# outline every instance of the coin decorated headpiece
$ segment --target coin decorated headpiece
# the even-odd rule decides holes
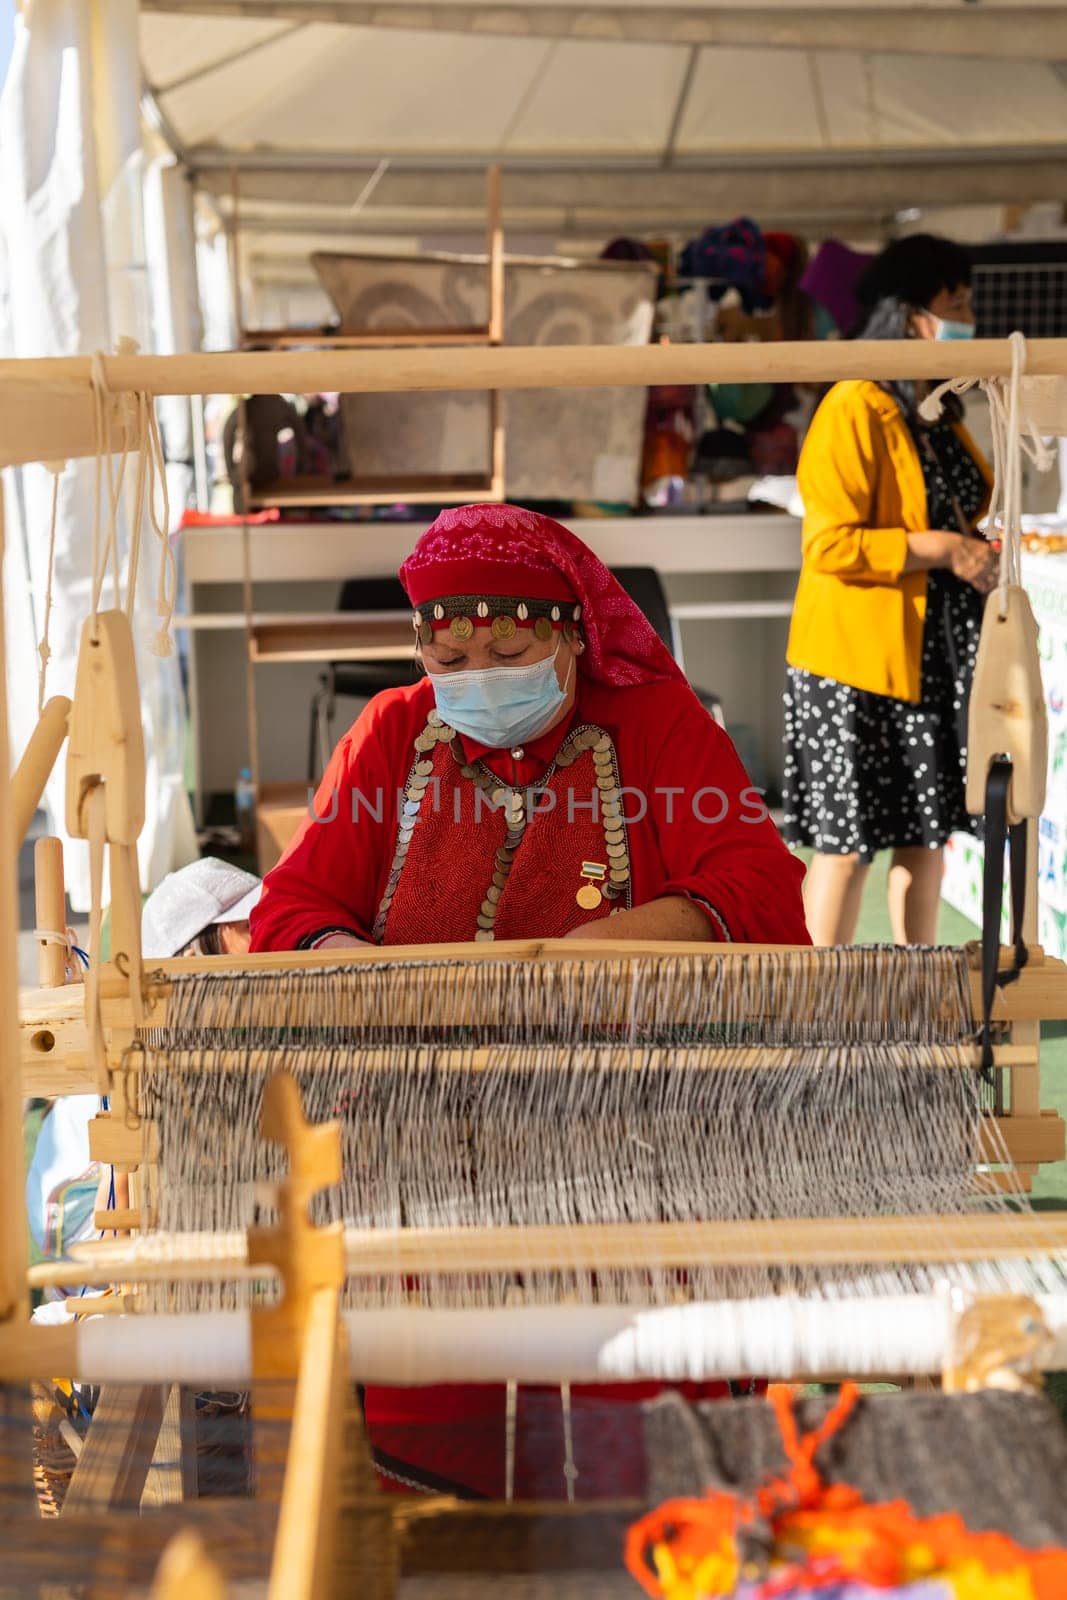
[[[684,677],[654,629],[607,568],[580,539],[552,518],[511,505],[475,504],[444,510],[421,537],[399,574],[413,607],[413,624],[424,643],[446,628],[458,639],[470,638],[478,626],[489,627],[498,638],[511,638],[520,628],[530,628],[542,640],[561,630],[565,637],[580,625],[586,645],[579,668],[590,679],[619,687]]]

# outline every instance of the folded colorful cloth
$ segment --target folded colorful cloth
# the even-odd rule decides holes
[[[777,1385],[768,1391],[788,1463],[785,1472],[770,1478],[751,1495],[711,1489],[703,1498],[669,1500],[630,1529],[626,1553],[628,1569],[654,1600],[705,1600],[732,1596],[739,1600],[872,1600],[898,1594],[910,1600],[1058,1600],[1067,1593],[1067,1548],[1027,1549],[1000,1532],[972,1532],[956,1512],[921,1517],[903,1499],[870,1504],[858,1490],[843,1483],[826,1484],[815,1464],[816,1453],[851,1418],[860,1397],[856,1385],[846,1385],[819,1427],[800,1435],[791,1390]]]

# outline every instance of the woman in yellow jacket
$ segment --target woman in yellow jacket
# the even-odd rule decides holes
[[[962,423],[958,401],[931,427],[918,418],[923,385],[843,382],[832,387],[816,413],[801,456],[798,477],[805,508],[802,569],[790,632],[786,699],[785,834],[790,843],[815,846],[805,885],[805,911],[815,944],[848,943],[855,934],[867,869],[876,851],[891,849],[888,904],[896,942],[935,943],[944,844],[952,831],[973,826],[964,806],[966,711],[984,599],[996,581],[997,553],[973,531],[989,500],[990,470]],[[950,242],[919,235],[890,246],[869,271],[879,296],[862,337],[965,338],[973,333],[969,266],[964,252]]]

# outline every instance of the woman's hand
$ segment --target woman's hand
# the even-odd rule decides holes
[[[569,940],[601,941],[606,940],[707,942],[720,940],[721,932],[714,930],[707,914],[693,901],[684,896],[666,895],[633,908],[600,917],[571,929],[564,937]]]
[[[988,594],[996,586],[999,568],[999,556],[984,539],[950,534],[951,543],[949,548],[947,566],[957,577],[971,585],[981,594]]]
[[[999,552],[986,540],[943,530],[927,530],[908,534],[908,556],[904,571],[939,569],[949,570],[984,594],[989,593],[996,584],[999,566]]]
[[[359,947],[365,942],[352,935],[343,933],[336,933],[328,936],[315,944],[312,948],[316,951],[333,949],[352,948]]]

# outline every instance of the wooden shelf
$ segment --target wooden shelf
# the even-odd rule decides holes
[[[377,328],[365,331],[320,331],[289,328],[277,329],[245,330],[242,336],[242,347],[268,346],[280,348],[350,349],[407,346],[423,347],[492,345],[495,341],[488,326],[435,329],[419,329],[409,327],[395,329]]]
[[[259,778],[256,666],[263,663],[411,662],[415,650],[409,617],[339,614],[328,619],[289,617],[268,620],[254,617],[251,545],[245,525],[241,537],[244,607],[247,624],[246,690],[253,777],[258,792],[257,843],[261,873],[268,870],[301,820],[305,801],[294,802],[292,794],[270,794]],[[483,471],[408,476],[359,474],[339,481],[327,476],[304,476],[251,487],[245,476],[249,452],[242,451],[241,505],[250,512],[265,509],[331,508],[404,504],[432,506],[502,502],[505,497],[505,432],[499,391],[489,388],[488,395],[487,462]],[[486,174],[488,316],[485,324],[424,329],[396,326],[367,329],[310,330],[286,326],[275,329],[244,328],[241,304],[239,197],[235,181],[231,225],[231,283],[239,347],[284,350],[392,350],[487,348],[504,344],[504,265],[500,171],[494,164]],[[239,433],[246,434],[245,400],[239,398]]]
[[[238,242],[239,196],[234,188],[231,279],[239,348],[330,350],[500,347],[504,340],[504,265],[500,168],[492,164],[486,173],[486,260],[488,316],[484,324],[433,328],[397,327],[318,329],[244,327],[242,318]],[[488,462],[484,472],[427,475],[406,479],[363,475],[342,481],[316,477],[297,478],[253,487],[242,483],[243,504],[250,510],[328,506],[347,507],[386,504],[460,504],[466,502],[499,502],[505,499],[505,436],[499,392],[488,389],[490,411],[487,444]],[[240,432],[245,429],[242,398]]]
[[[409,617],[399,621],[386,621],[371,614],[340,614],[324,619],[299,618],[253,623],[249,631],[249,649],[251,662],[280,662],[383,661],[411,659],[414,647],[414,636]]]
[[[298,507],[370,505],[387,503],[428,504],[476,501],[491,502],[502,498],[501,486],[484,473],[424,475],[403,479],[382,475],[339,480],[316,477],[294,478],[260,486],[249,494],[249,509]]]

